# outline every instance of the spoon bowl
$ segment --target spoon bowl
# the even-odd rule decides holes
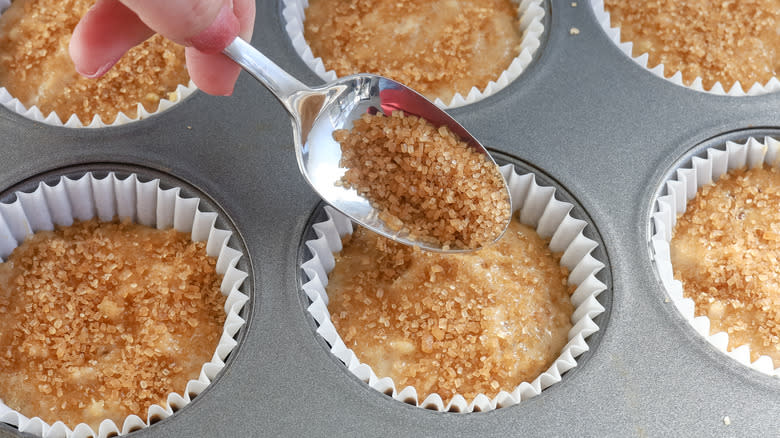
[[[426,119],[435,126],[446,126],[472,148],[483,154],[495,165],[493,159],[483,146],[464,128],[445,112],[417,92],[393,80],[378,75],[361,74],[344,77],[319,87],[308,87],[290,75],[241,38],[236,38],[223,52],[269,89],[288,111],[292,119],[296,156],[300,170],[306,180],[322,199],[361,225],[395,241],[439,252],[465,252],[477,249],[443,248],[434,244],[412,239],[407,233],[390,229],[379,217],[378,211],[362,196],[355,190],[337,184],[347,170],[339,165],[342,156],[341,146],[333,137],[333,132],[340,129],[350,129],[354,120],[367,113],[388,115],[397,110]],[[505,214],[507,226],[511,215],[511,208]],[[509,195],[505,182],[503,189]]]

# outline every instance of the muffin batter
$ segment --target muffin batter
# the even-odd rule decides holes
[[[534,231],[513,219],[507,232],[499,242],[473,253],[450,255],[426,252],[396,243],[360,228],[344,239],[344,246],[329,277],[327,289],[331,318],[346,345],[380,377],[390,376],[398,389],[414,386],[421,400],[431,393],[438,393],[445,401],[458,393],[470,400],[481,393],[493,398],[501,390],[512,391],[520,383],[533,380],[554,362],[567,342],[573,308],[570,298],[571,288],[567,286],[567,269],[559,265],[560,255],[551,253],[547,245]]]
[[[59,419],[72,428],[83,421],[97,431],[101,420],[110,419],[120,426],[129,414],[143,417],[151,404],[165,405],[168,393],[184,391],[187,381],[198,377],[200,368],[214,354],[226,316],[223,307],[226,299],[219,291],[221,279],[215,271],[215,260],[206,256],[205,242],[193,243],[186,234],[171,230],[163,231],[128,223],[101,223],[94,220],[35,234],[14,250],[8,260],[0,265],[0,398],[10,407],[29,417],[38,416],[51,424]]]
[[[522,36],[519,30],[516,4],[508,0],[438,0],[421,2],[412,0],[385,1],[381,0],[310,0],[304,23],[304,37],[309,44],[315,57],[321,57],[326,68],[341,76],[359,73],[373,73],[388,77],[411,87],[432,100],[438,97],[448,103],[457,91],[465,97],[474,85],[482,91],[491,80],[495,81],[519,53]]]
[[[36,105],[46,117],[54,110],[64,123],[72,114],[76,114],[82,123],[87,124],[98,114],[105,123],[113,122],[120,111],[132,118],[138,116],[137,104],[141,103],[148,112],[155,112],[158,108],[160,99],[173,98],[178,84],[187,85],[189,80],[184,59],[184,48],[157,35],[130,50],[106,75],[97,79],[88,79],[77,73],[69,55],[68,46],[72,32],[79,20],[95,2],[95,0],[15,0],[0,17],[0,85],[6,87],[11,95],[28,107]]]
[[[711,320],[711,333],[726,332],[729,336],[728,350],[749,344],[753,362],[762,354],[772,357],[775,367],[780,366],[780,270],[777,263],[780,258],[780,174],[776,168],[763,167],[749,170],[736,170],[722,176],[716,184],[702,187],[694,200],[689,201],[686,212],[678,218],[671,244],[672,264],[676,278],[682,281],[684,295],[694,301],[697,316],[706,315]]]
[[[621,40],[633,42],[633,57],[649,53],[648,67],[652,68],[659,64],[665,64],[664,74],[669,78],[680,70],[685,85],[690,85],[696,77],[701,77],[703,87],[709,90],[718,81],[727,92],[737,80],[746,92],[755,83],[765,84],[780,71],[780,0],[747,0],[716,2],[709,0],[688,0],[684,1],[668,0],[604,0],[605,9],[610,13],[612,27],[620,26]]]

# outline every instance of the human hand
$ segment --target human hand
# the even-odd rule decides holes
[[[185,50],[187,67],[192,80],[204,92],[216,95],[231,95],[241,68],[220,52],[238,35],[249,42],[251,38],[255,15],[255,0],[98,0],[78,24],[74,30],[69,49],[77,71],[82,75],[93,78],[102,76],[117,62],[126,51],[150,37],[156,32],[175,42],[186,46]]]

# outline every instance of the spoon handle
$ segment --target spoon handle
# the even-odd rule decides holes
[[[259,51],[238,36],[222,52],[239,65],[274,94],[275,96],[291,114],[296,115],[291,105],[291,97],[295,92],[311,90],[306,86],[273,62]]]

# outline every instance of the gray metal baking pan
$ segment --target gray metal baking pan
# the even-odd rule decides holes
[[[450,112],[492,150],[540,172],[549,183],[564,188],[590,223],[589,232],[602,240],[607,266],[600,278],[610,286],[599,298],[607,310],[597,321],[602,329],[589,339],[590,350],[578,358],[578,366],[539,396],[510,407],[484,413],[438,413],[403,404],[373,390],[350,374],[327,350],[305,308],[297,265],[307,224],[318,211],[319,199],[298,174],[289,119],[270,93],[243,74],[232,97],[212,97],[199,92],[164,113],[140,122],[100,130],[55,128],[33,122],[4,109],[0,113],[0,192],[49,172],[86,165],[114,164],[179,178],[224,211],[247,250],[250,301],[244,315],[249,319],[226,367],[211,386],[176,415],[132,434],[138,437],[326,436],[737,436],[777,435],[780,422],[780,381],[737,364],[701,339],[666,300],[651,263],[647,241],[652,200],[664,174],[690,150],[700,145],[748,136],[780,133],[780,93],[741,98],[713,95],[689,90],[659,78],[634,63],[610,41],[583,0],[574,8],[570,0],[548,0],[543,47],[533,63],[518,79],[496,95]],[[310,85],[321,82],[297,57],[285,33],[278,0],[259,0],[253,45]],[[22,436],[12,427],[2,424],[0,437]]]

